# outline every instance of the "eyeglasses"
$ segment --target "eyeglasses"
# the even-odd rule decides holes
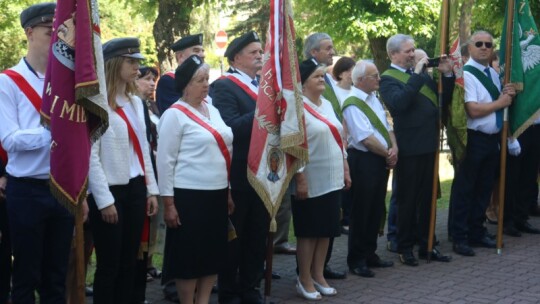
[[[366,75],[363,77],[375,79],[380,79],[380,75],[379,73],[375,73],[377,74]]]
[[[484,45],[485,45],[485,47],[489,49],[493,47],[493,43],[491,42],[476,41],[475,44],[474,42],[475,47],[480,48]]]

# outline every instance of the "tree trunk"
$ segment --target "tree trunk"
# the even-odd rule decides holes
[[[159,0],[158,11],[158,15],[154,24],[153,31],[155,41],[157,50],[157,55],[161,71],[163,73],[177,66],[176,65],[174,54],[169,47],[177,38],[189,35],[190,27],[190,15],[193,8],[193,0]]]
[[[370,45],[370,49],[373,56],[373,60],[380,73],[382,73],[389,67],[390,63],[387,53],[386,48],[386,42],[389,37],[368,37]]]

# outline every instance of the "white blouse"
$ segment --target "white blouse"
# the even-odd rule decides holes
[[[327,125],[304,109],[305,120],[309,154],[309,161],[305,167],[303,172],[306,178],[308,186],[308,198],[317,197],[333,191],[342,189],[344,186],[344,152],[339,146]],[[331,103],[325,99],[321,97],[322,102],[321,106],[317,106],[304,96],[304,103],[316,111],[330,122],[338,129],[341,137],[344,129],[334,113]],[[296,190],[296,185],[293,181],[291,188],[294,194]]]
[[[206,129],[179,110],[171,107],[163,113],[158,128],[157,168],[160,192],[162,196],[174,196],[174,188],[204,190],[216,190],[228,187],[228,177],[225,159],[213,135]],[[208,103],[207,106],[210,118],[204,116],[186,102],[180,100],[175,103],[184,106],[199,118],[215,129],[223,137],[232,159],[232,150],[233,134],[231,128],[225,124],[216,108]]]

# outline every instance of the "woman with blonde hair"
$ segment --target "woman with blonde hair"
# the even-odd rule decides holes
[[[88,199],[91,223],[95,246],[97,263],[94,281],[94,303],[124,303],[131,304],[134,280],[134,273],[145,216],[153,216],[157,211],[157,201],[156,197],[159,193],[149,154],[148,142],[145,137],[146,129],[142,101],[136,95],[135,81],[138,75],[139,61],[144,58],[139,51],[140,41],[136,38],[117,38],[109,41],[103,45],[108,103],[109,127],[102,137],[93,144],[90,157],[89,188],[91,194]]]

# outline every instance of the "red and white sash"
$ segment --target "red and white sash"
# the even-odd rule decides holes
[[[232,81],[244,91],[255,101],[257,100],[258,96],[258,88],[250,84],[250,85],[245,84],[244,82],[235,75],[234,74],[230,74],[226,76],[225,77]]]
[[[129,139],[132,141],[134,149],[138,158],[140,164],[142,168],[144,176],[146,177],[145,167],[143,155],[141,146],[138,137],[135,132],[125,113],[122,108],[118,107],[115,112],[123,119],[127,126]]]
[[[310,106],[308,104],[304,103],[304,108],[312,115],[324,123],[328,126],[336,142],[340,148],[340,149],[343,153],[343,145],[342,138],[337,127],[319,113],[314,109]]]
[[[230,180],[231,157],[229,151],[225,142],[223,138],[219,132],[201,119],[195,114],[187,108],[184,105],[174,104],[170,107],[177,109],[181,111],[191,119],[200,125],[207,130],[213,135],[224,158],[225,159],[228,178]]]
[[[32,104],[38,113],[39,114],[41,109],[42,99],[41,97],[27,81],[22,75],[11,69],[0,72],[4,74],[10,78],[25,95]],[[7,153],[0,144],[0,159],[2,159],[4,166],[7,166],[8,157],[7,159]]]

